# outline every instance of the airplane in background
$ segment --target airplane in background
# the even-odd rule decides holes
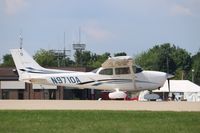
[[[65,86],[71,88],[85,89],[86,88],[96,89],[105,91],[109,91],[109,99],[123,99],[127,96],[126,92],[136,92],[146,90],[153,90],[162,87],[167,79],[171,78],[171,75],[163,72],[155,71],[145,71],[141,68],[134,64],[133,60],[130,56],[126,56],[110,57],[103,63],[101,67],[91,72],[83,72],[71,71],[52,69],[47,69],[42,67],[22,48],[18,49],[10,49],[19,77],[19,80],[25,82],[36,84],[46,85],[61,86]]]

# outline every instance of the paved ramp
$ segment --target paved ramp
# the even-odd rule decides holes
[[[126,101],[98,101],[78,100],[0,100],[0,110],[122,110],[149,111],[200,111],[200,102],[146,102]]]

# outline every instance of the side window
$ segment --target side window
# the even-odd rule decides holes
[[[130,70],[129,67],[125,67],[121,68],[116,68],[115,71],[116,75],[125,74],[130,74]]]
[[[99,72],[99,74],[104,75],[113,75],[113,69],[111,68],[107,68],[109,69],[104,69]]]

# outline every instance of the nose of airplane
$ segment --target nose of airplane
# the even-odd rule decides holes
[[[163,72],[153,71],[148,71],[148,80],[150,80],[152,82],[157,84],[159,86],[157,87],[162,87],[167,79],[168,79],[168,74]]]
[[[161,72],[154,72],[155,76],[154,79],[155,77],[154,81],[155,79],[156,83],[160,84],[160,87],[162,87],[167,79],[167,73]]]

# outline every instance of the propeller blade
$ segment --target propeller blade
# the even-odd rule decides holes
[[[172,79],[174,76],[175,75],[169,74],[167,72],[167,79]]]
[[[166,79],[168,80],[168,88],[170,94],[170,79]]]

